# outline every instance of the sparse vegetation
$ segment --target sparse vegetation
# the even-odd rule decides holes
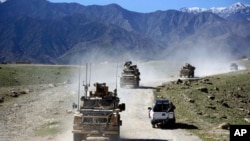
[[[52,65],[16,64],[2,64],[0,67],[0,109],[2,114],[0,116],[0,121],[3,121],[7,119],[7,123],[5,124],[7,132],[11,127],[16,126],[17,123],[23,126],[23,132],[27,134],[30,133],[30,136],[54,136],[63,131],[65,124],[68,124],[72,122],[61,122],[72,116],[66,113],[66,109],[70,109],[72,102],[73,96],[71,95],[70,88],[64,86],[73,82],[74,76],[76,70],[78,72],[78,66],[60,66]],[[14,130],[7,135],[11,136],[16,137],[17,132],[16,134]],[[30,122],[35,120],[33,118],[36,120],[39,119],[39,122]],[[54,119],[48,121],[46,119]],[[55,88],[60,87],[59,90]],[[47,98],[49,94],[49,100]],[[3,124],[0,122],[1,126]]]
[[[155,98],[164,97],[169,99],[176,105],[176,119],[177,125],[187,125],[191,127],[186,129],[195,134],[205,141],[229,140],[229,135],[228,124],[249,124],[250,116],[250,80],[249,82],[250,75],[250,71],[248,68],[247,70],[235,71],[229,73],[205,77],[203,78],[197,78],[177,80],[171,82],[167,82],[158,87],[154,90]],[[5,101],[11,101],[14,97],[10,96],[11,91],[18,94],[28,97],[30,93],[35,94],[31,91],[38,91],[42,89],[52,88],[47,93],[47,96],[54,92],[52,90],[58,83],[62,83],[66,81],[75,81],[71,79],[77,76],[71,76],[78,73],[78,68],[74,66],[61,66],[39,65],[17,65],[5,64],[0,66],[0,99],[4,101],[0,103],[0,107],[5,104]],[[40,136],[55,135],[60,132],[60,127],[62,123],[44,121],[44,124],[40,125],[34,131],[34,135]],[[51,106],[48,105],[41,110],[45,113],[49,111],[53,114],[58,116],[63,115],[63,109],[61,107],[51,110]],[[62,95],[58,94],[62,97],[55,96],[53,100],[57,102],[65,103],[63,105],[72,106],[63,99]],[[25,105],[19,102],[11,106],[17,109],[21,107],[25,110]],[[241,64],[249,68],[249,61],[242,61]],[[31,103],[40,99],[33,98],[28,101]],[[69,98],[68,94],[64,97]]]
[[[158,87],[158,88],[155,92],[155,97],[165,97],[171,100],[176,106],[176,116],[177,122],[183,122],[191,124],[199,128],[197,130],[190,130],[194,133],[198,135],[205,141],[229,140],[229,127],[226,127],[226,129],[222,129],[219,125],[224,124],[250,124],[245,120],[250,117],[250,80],[249,82],[250,74],[250,70],[245,70],[243,71],[239,71],[218,75],[211,76],[203,78],[193,79],[187,79],[170,82]]]
[[[1,77],[0,75],[0,87],[13,86],[35,85],[44,84],[61,83],[66,81],[70,81],[70,79],[74,76],[70,76],[75,73],[71,73],[77,70],[77,68],[72,66],[64,66],[44,65],[23,65],[10,64],[6,65],[0,65],[1,69],[0,70]]]
[[[42,136],[55,135],[63,130],[61,128],[58,124],[60,123],[54,122],[50,122],[45,124],[44,124],[35,130],[34,133],[35,136]]]

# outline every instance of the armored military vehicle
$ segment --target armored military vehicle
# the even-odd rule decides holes
[[[105,83],[95,83],[94,85],[95,91],[93,92],[91,91],[87,92],[87,87],[89,86],[84,85],[85,87],[85,95],[80,98],[80,105],[78,108],[78,112],[76,112],[74,116],[73,127],[73,141],[80,141],[85,140],[90,137],[103,137],[108,138],[113,141],[119,140],[120,132],[120,127],[122,123],[121,117],[119,113],[125,110],[125,103],[119,104],[119,99],[117,96],[117,92],[115,88],[114,92],[109,92],[108,87]]]
[[[123,88],[137,88],[139,87],[140,77],[140,73],[138,67],[137,69],[137,65],[132,65],[132,62],[131,61],[126,61],[128,62],[125,62],[124,66],[122,74],[121,72],[120,83],[120,87]]]
[[[238,70],[238,65],[235,63],[231,63],[230,68],[231,71],[235,71]]]
[[[186,63],[185,66],[184,65],[180,71],[180,77],[188,77],[189,78],[194,77],[194,73],[195,67],[191,65],[188,63]]]

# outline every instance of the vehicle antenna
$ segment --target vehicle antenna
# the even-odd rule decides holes
[[[115,94],[116,96],[117,88],[117,83],[118,71],[118,64],[117,62],[116,73],[116,81]]]
[[[80,110],[79,107],[80,93],[80,86],[81,72],[81,61],[80,59],[79,70],[79,80],[78,84],[79,82],[78,87],[78,105],[77,108],[78,106],[77,110],[79,111]]]
[[[84,84],[85,92],[85,98],[87,98],[88,86],[87,82],[88,84],[88,63],[86,63],[86,79],[85,83],[87,84]]]
[[[89,82],[88,86],[90,86],[91,82],[91,62],[89,65],[90,69],[89,72],[90,70],[89,75]]]

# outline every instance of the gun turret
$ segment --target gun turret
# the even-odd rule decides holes
[[[94,86],[96,90],[95,91],[93,94],[93,96],[102,97],[106,96],[110,93],[108,91],[108,86],[106,86],[106,83],[94,83]]]

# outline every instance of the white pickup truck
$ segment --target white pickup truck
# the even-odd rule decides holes
[[[167,125],[171,125],[175,124],[175,116],[174,112],[175,106],[168,100],[162,99],[160,100],[155,100],[152,107],[148,107],[149,113],[149,117],[151,120],[152,127],[155,128],[156,126],[159,127],[166,127]]]

